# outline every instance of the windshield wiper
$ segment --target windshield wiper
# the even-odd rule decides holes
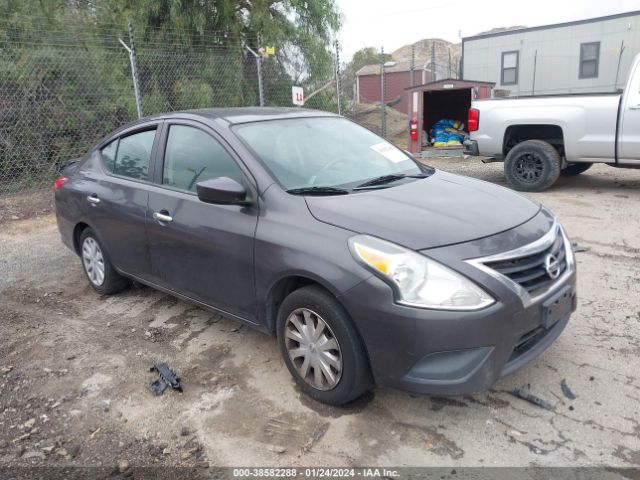
[[[287,193],[301,195],[340,195],[349,194],[349,191],[344,189],[333,187],[311,186],[309,187],[304,187],[291,189],[287,190]]]
[[[354,188],[354,190],[363,189],[369,187],[384,185],[404,178],[425,178],[430,175],[427,173],[421,173],[419,174],[389,174],[374,178],[363,183]]]

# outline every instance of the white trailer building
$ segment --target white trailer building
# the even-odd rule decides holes
[[[485,33],[462,39],[461,78],[495,83],[496,94],[515,96],[602,92],[613,92],[623,87],[634,56],[640,52],[640,10],[607,16],[558,24]]]

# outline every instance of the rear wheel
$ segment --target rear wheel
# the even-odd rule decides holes
[[[90,228],[86,228],[81,234],[79,243],[80,247],[80,253],[83,269],[92,287],[100,294],[112,294],[120,291],[127,287],[130,283],[128,279],[118,274],[111,263],[108,254],[97,238],[94,232]]]
[[[345,310],[331,294],[316,286],[308,286],[292,292],[283,302],[279,310],[277,327],[279,347],[286,365],[296,382],[305,393],[321,402],[334,405],[342,405],[355,399],[367,391],[371,385],[371,377],[367,357],[358,334]]]
[[[567,176],[573,176],[578,175],[586,171],[594,165],[591,163],[578,163],[574,164],[570,164],[562,170],[561,174]]]
[[[505,175],[510,184],[517,190],[531,192],[543,191],[553,185],[560,175],[560,157],[558,151],[549,143],[539,140],[529,140],[520,143],[513,147],[506,156],[504,164]]]

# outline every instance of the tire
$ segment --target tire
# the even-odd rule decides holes
[[[505,159],[504,166],[505,175],[512,187],[519,191],[532,192],[539,192],[545,190],[555,183],[560,174],[560,157],[558,151],[549,143],[539,140],[528,140],[518,144],[510,150]]]
[[[294,291],[285,298],[278,312],[277,325],[277,334],[280,350],[288,369],[302,391],[317,401],[332,405],[343,405],[359,397],[370,389],[372,382],[368,359],[360,338],[347,313],[335,298],[325,290],[317,286],[307,286]],[[322,321],[325,325],[317,339],[311,338],[314,332],[306,328],[305,339],[300,332],[308,325],[318,328]],[[329,369],[335,383],[330,382],[331,377],[325,374],[322,367],[318,369],[321,382],[317,383],[316,370],[313,365],[319,365],[318,359],[323,359],[324,367]],[[307,361],[307,376],[303,378],[302,371]],[[296,328],[295,318],[303,329]],[[341,364],[339,371],[335,368],[337,363]],[[306,356],[298,353],[306,351]]]
[[[79,243],[80,247],[80,257],[83,270],[91,286],[99,293],[103,295],[108,295],[116,293],[128,287],[130,283],[128,279],[117,273],[109,259],[109,255],[96,236],[92,229],[86,228],[81,234]]]
[[[575,176],[580,174],[586,171],[594,165],[591,163],[577,163],[575,164],[569,164],[566,168],[561,171],[561,174],[565,176]]]

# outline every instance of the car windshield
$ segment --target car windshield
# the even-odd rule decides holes
[[[238,126],[235,131],[248,146],[256,153],[286,190],[301,189],[313,187],[353,187],[379,177],[394,175],[399,176],[424,175],[425,171],[403,151],[370,131],[346,119],[338,117],[310,117],[249,123]]]

